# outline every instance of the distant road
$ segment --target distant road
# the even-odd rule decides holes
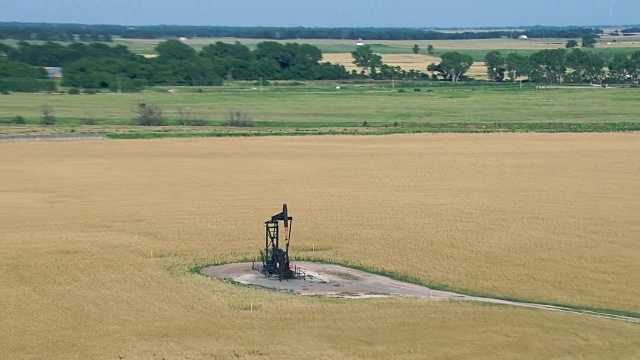
[[[102,134],[43,134],[39,135],[14,135],[0,136],[0,142],[13,141],[58,141],[81,140],[106,139],[106,136]]]

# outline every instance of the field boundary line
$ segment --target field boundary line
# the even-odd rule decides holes
[[[12,135],[0,136],[0,142],[19,141],[68,141],[104,139],[107,139],[107,136],[103,134],[44,134],[40,135]]]

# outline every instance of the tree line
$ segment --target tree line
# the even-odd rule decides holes
[[[20,41],[15,47],[0,43],[0,91],[49,91],[56,85],[46,79],[45,66],[64,67],[63,85],[74,88],[119,91],[137,91],[152,85],[181,86],[207,86],[220,85],[226,80],[283,80],[408,79],[456,81],[468,80],[466,74],[474,62],[472,56],[458,52],[444,52],[439,63],[426,66],[428,73],[415,70],[406,71],[397,66],[384,64],[380,55],[367,45],[357,47],[352,54],[353,63],[361,69],[348,72],[344,66],[322,61],[322,51],[316,47],[308,44],[289,43],[285,44],[272,41],[260,42],[253,51],[239,42],[233,43],[218,42],[204,46],[200,51],[178,40],[167,40],[156,45],[157,58],[145,58],[135,54],[123,45],[112,46],[102,43],[74,43],[67,45],[52,42],[36,45]],[[529,56],[518,53],[502,54],[499,50],[486,53],[485,63],[490,81],[498,82],[523,80],[546,83],[623,83],[638,84],[640,76],[640,51],[630,55],[619,54],[609,57],[592,51],[579,49],[550,49],[533,53]],[[590,42],[583,42],[583,46],[588,47]]]
[[[112,42],[114,34],[112,32],[118,27],[98,25],[76,25],[54,24],[11,23],[4,23],[0,22],[0,40],[37,41],[76,42],[76,41],[85,42]]]
[[[123,45],[110,46],[103,43],[74,43],[67,45],[51,42],[36,45],[21,40],[15,47],[0,43],[0,72],[5,78],[5,90],[10,79],[24,85],[26,79],[41,79],[47,77],[42,67],[64,67],[63,85],[75,88],[118,91],[137,91],[152,85],[181,86],[220,86],[226,80],[335,80],[358,79],[426,79],[429,75],[415,70],[406,71],[397,66],[384,64],[380,55],[374,53],[370,46],[358,47],[353,60],[362,69],[349,71],[342,65],[322,61],[323,57],[321,50],[309,44],[289,43],[284,44],[272,41],[259,42],[253,51],[239,42],[231,43],[218,42],[204,46],[200,52],[181,41],[170,39],[162,42],[155,47],[158,57],[146,58],[135,54]]]
[[[502,82],[507,78],[514,82],[525,77],[534,82],[549,83],[583,83],[600,84],[604,83],[615,84],[640,84],[640,50],[630,55],[622,54],[617,54],[612,57],[608,57],[602,54],[577,48],[572,50],[562,49],[549,49],[536,52],[528,56],[516,53],[511,53],[504,55],[499,51],[493,51],[486,54],[485,61],[488,76],[491,81]]]
[[[167,40],[155,46],[158,56],[154,58],[146,58],[136,55],[123,45],[111,46],[101,43],[73,43],[67,46],[58,43],[48,42],[39,46],[20,41],[16,47],[0,44],[0,74],[5,71],[5,77],[18,78],[41,78],[44,74],[42,70],[26,71],[32,67],[55,66],[64,68],[63,86],[90,89],[109,89],[113,91],[134,91],[150,85],[200,86],[221,85],[224,80],[257,80],[261,78],[273,80],[336,80],[349,78],[353,75],[342,66],[322,61],[322,53],[317,47],[306,44],[289,43],[285,44],[269,41],[259,43],[254,51],[238,42],[233,44],[218,42],[206,46],[199,52],[192,47],[177,40]]]
[[[174,25],[140,26],[136,27],[115,25],[56,24],[46,23],[24,23],[6,22],[0,24],[0,39],[56,41],[66,42],[81,41],[112,41],[114,36],[142,39],[162,39],[184,37],[198,37],[203,38],[226,37],[283,40],[290,39],[355,39],[362,38],[380,40],[444,40],[514,38],[525,35],[530,38],[580,38],[588,34],[603,34],[603,29],[584,27],[535,27],[517,31],[510,30],[466,31],[447,32],[416,28],[376,28],[372,27],[350,28],[282,27],[242,27],[220,26],[188,26]]]

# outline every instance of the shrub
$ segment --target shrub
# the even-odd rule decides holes
[[[68,94],[71,95],[79,95],[81,93],[79,89],[77,88],[72,88],[68,90]]]
[[[134,113],[136,113],[136,119],[138,124],[144,126],[166,126],[166,120],[160,107],[153,105],[149,105],[144,103],[140,103],[136,109],[134,109]]]
[[[11,93],[7,90],[3,90],[2,93],[2,95],[10,95]]]
[[[17,115],[10,121],[14,124],[24,124],[26,123],[26,119],[23,117],[19,115]]]
[[[240,110],[233,110],[229,112],[229,117],[226,123],[227,126],[238,127],[251,127],[255,126],[254,121],[244,112]]]
[[[403,89],[399,89],[398,92],[400,93],[404,93],[407,91]]]
[[[419,88],[414,88],[413,91],[416,92],[420,92],[423,90]]]
[[[90,89],[88,89],[84,91],[84,93],[89,95],[93,95],[97,93],[96,90]]]
[[[56,121],[56,119],[54,115],[53,114],[53,109],[51,106],[47,105],[43,105],[41,109],[42,117],[42,124],[49,126],[54,125],[55,125]]]
[[[362,125],[363,127],[367,127],[369,125],[367,121],[365,120]]]
[[[178,124],[186,126],[207,126],[211,124],[202,118],[202,115],[189,109],[179,108],[178,111]]]

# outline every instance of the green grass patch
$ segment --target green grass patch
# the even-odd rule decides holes
[[[417,123],[430,122],[599,122],[631,122],[638,121],[636,104],[640,98],[640,89],[559,89],[537,90],[530,88],[519,89],[511,84],[492,84],[475,82],[460,84],[412,81],[405,83],[395,83],[396,90],[420,88],[420,92],[408,91],[404,93],[392,92],[391,82],[309,82],[299,86],[268,86],[261,94],[252,84],[237,82],[217,88],[207,88],[200,93],[181,88],[174,95],[159,88],[154,91],[132,94],[69,95],[43,94],[15,94],[0,97],[0,119],[12,119],[18,115],[27,119],[27,123],[37,123],[41,116],[40,110],[43,105],[50,105],[60,125],[78,125],[81,118],[93,118],[101,125],[132,125],[136,106],[141,103],[159,105],[168,119],[177,121],[179,109],[188,109],[214,125],[227,121],[230,111],[241,110],[257,123],[298,123],[295,127],[321,123],[342,124],[346,126],[365,122],[383,124],[398,121]]]

